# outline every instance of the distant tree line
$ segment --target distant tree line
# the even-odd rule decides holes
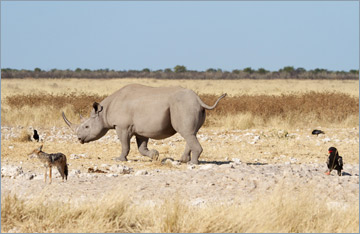
[[[205,71],[198,71],[188,70],[184,65],[178,65],[173,68],[168,68],[161,70],[150,70],[148,67],[141,70],[128,70],[118,71],[111,69],[100,69],[94,70],[77,68],[73,70],[68,69],[64,70],[55,69],[47,70],[43,70],[39,68],[35,68],[34,70],[16,69],[7,68],[1,69],[1,78],[91,78],[95,79],[108,78],[143,78],[166,79],[348,79],[359,79],[359,70],[341,71],[331,71],[324,69],[317,68],[312,70],[307,70],[303,68],[295,68],[292,66],[286,66],[276,71],[269,71],[263,68],[256,69],[256,70],[249,67],[242,69],[235,69],[231,71],[224,71],[221,69],[210,68]]]

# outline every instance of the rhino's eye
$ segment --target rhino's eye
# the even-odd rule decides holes
[[[89,128],[89,126],[85,126],[85,128]]]

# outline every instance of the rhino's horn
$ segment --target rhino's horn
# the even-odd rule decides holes
[[[79,113],[80,117],[80,121],[83,122],[85,121],[85,118],[80,114]]]
[[[62,116],[66,124],[75,132],[77,127],[78,126],[74,124],[69,121],[66,117],[64,113],[65,112],[62,112]]]

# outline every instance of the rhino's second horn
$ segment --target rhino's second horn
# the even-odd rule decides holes
[[[69,121],[66,117],[64,113],[65,112],[62,112],[62,116],[66,124],[75,132],[77,127],[78,126],[74,124]]]

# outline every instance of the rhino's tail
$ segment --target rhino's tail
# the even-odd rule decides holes
[[[202,107],[208,110],[210,110],[214,109],[217,105],[219,101],[227,95],[227,93],[223,94],[217,99],[217,100],[213,106],[209,106],[203,102],[200,98],[200,97],[197,96],[199,103]]]

